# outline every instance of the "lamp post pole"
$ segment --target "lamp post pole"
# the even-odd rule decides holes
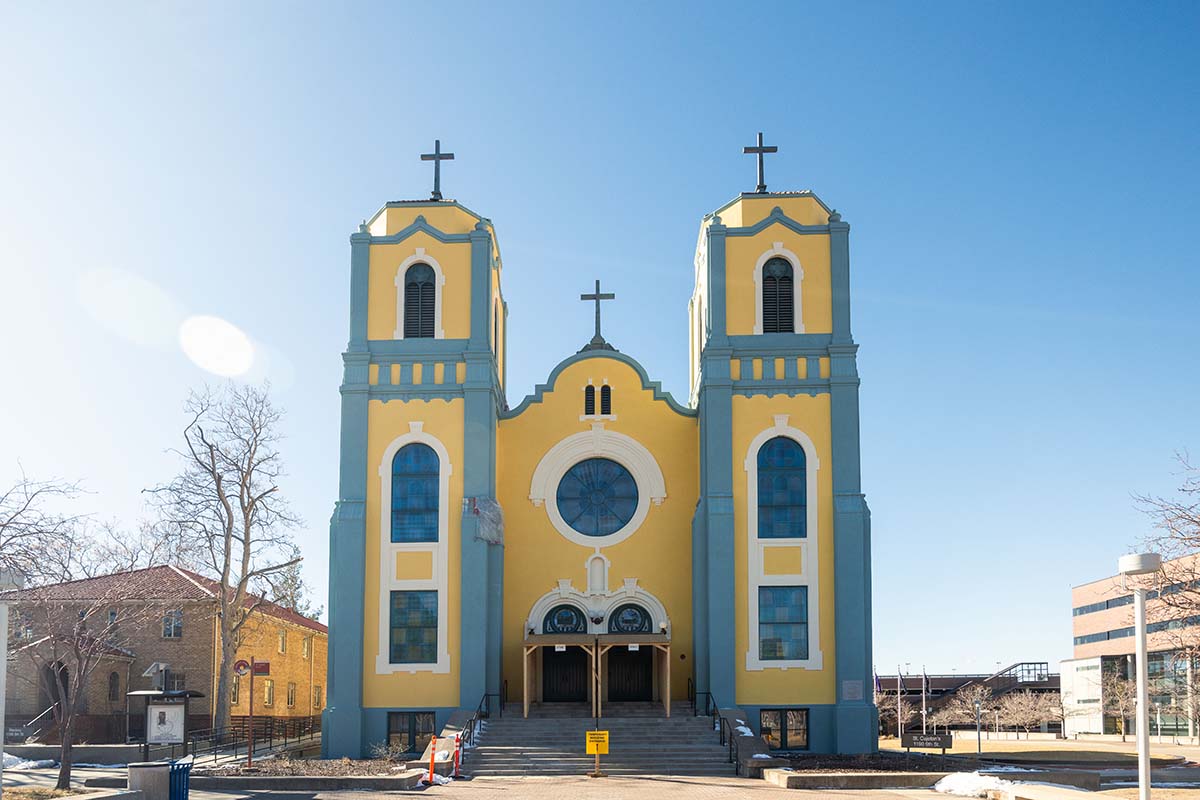
[[[1133,587],[1134,611],[1136,693],[1136,715],[1135,730],[1137,746],[1139,800],[1150,800],[1151,778],[1149,752],[1149,712],[1146,613],[1146,589],[1140,584]],[[1155,573],[1161,569],[1161,556],[1153,553],[1127,555],[1119,558],[1118,571],[1125,578]]]
[[[974,706],[976,719],[977,739],[977,759],[981,757],[982,749],[981,720],[981,701],[977,699],[974,702]]]

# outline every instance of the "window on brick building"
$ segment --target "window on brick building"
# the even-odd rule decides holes
[[[286,698],[288,707],[290,708],[295,706],[296,702],[296,684],[290,681],[287,685],[287,694]]]
[[[114,671],[108,675],[108,702],[117,702],[120,698],[120,678],[118,673]]]
[[[273,706],[274,702],[274,681],[271,679],[264,679],[264,705],[269,706]]]
[[[306,637],[302,639],[302,657],[306,660],[310,658],[311,652],[311,637]]]
[[[232,705],[238,705],[240,698],[240,676],[233,675],[230,690],[230,701]]]
[[[287,651],[287,632],[285,629],[281,629],[278,634],[278,652],[284,655]]]
[[[313,690],[313,709],[323,709],[323,693],[321,685],[314,685]]]
[[[163,616],[162,633],[163,638],[177,639],[182,637],[183,625],[183,616],[181,610],[177,609],[168,612]]]

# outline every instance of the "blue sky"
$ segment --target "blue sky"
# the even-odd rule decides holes
[[[598,276],[619,298],[606,308],[605,334],[679,397],[686,397],[686,310],[698,218],[754,184],[753,160],[739,153],[759,129],[782,150],[767,163],[770,189],[812,189],[850,221],[855,337],[861,344],[864,485],[873,510],[876,661],[883,672],[902,662],[939,671],[987,671],[997,662],[1070,656],[1069,586],[1106,575],[1148,529],[1130,494],[1171,491],[1177,481],[1176,449],[1200,449],[1197,297],[1200,289],[1195,253],[1200,6],[1168,2],[1134,6],[1116,3],[782,4],[545,4],[140,4],[8,5],[0,25],[0,277],[0,348],[5,378],[0,404],[0,473],[79,478],[90,488],[79,509],[133,523],[142,512],[140,490],[172,475],[187,389],[217,380],[187,359],[170,333],[185,315],[217,315],[246,331],[260,353],[253,375],[270,377],[286,416],[287,491],[306,524],[299,533],[311,582],[325,592],[327,521],[336,495],[339,356],[347,337],[348,234],[385,201],[425,196],[431,171],[416,158],[438,137],[458,158],[443,171],[444,192],[495,221],[505,258],[510,324],[509,403],[514,404],[591,335],[591,311],[575,299]]]

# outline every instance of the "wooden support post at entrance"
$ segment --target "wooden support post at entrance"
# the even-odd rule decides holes
[[[670,681],[671,671],[670,646],[666,645],[662,650],[664,657],[664,680],[665,684],[664,703],[667,718],[670,718],[671,710],[671,688]]]
[[[528,719],[530,703],[529,693],[530,683],[530,659],[532,654],[537,651],[537,646],[530,646],[526,645],[523,649],[522,669],[523,685],[523,717]]]

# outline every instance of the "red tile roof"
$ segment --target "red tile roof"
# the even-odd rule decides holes
[[[38,597],[58,601],[112,599],[139,600],[202,600],[215,599],[220,589],[219,582],[195,572],[172,565],[155,567],[71,581],[29,589],[0,593],[0,597],[18,601],[36,591]],[[281,620],[327,634],[327,626],[291,610],[255,595],[248,595],[245,604],[248,608],[258,602],[257,610]]]

